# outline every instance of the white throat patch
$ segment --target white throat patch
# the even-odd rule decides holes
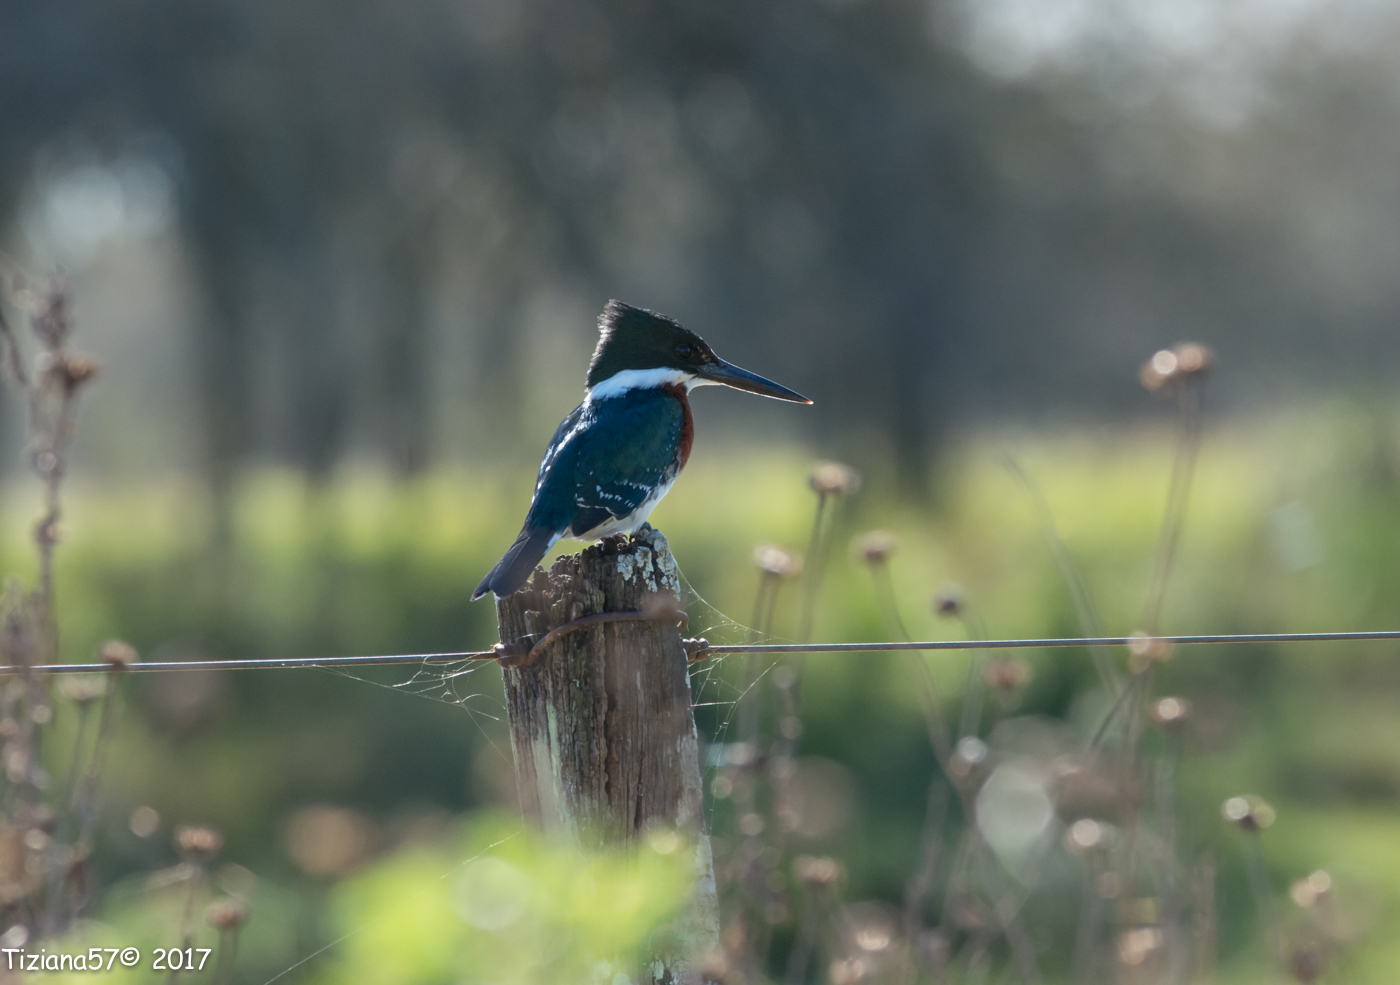
[[[694,375],[682,370],[666,368],[643,370],[630,369],[617,372],[588,390],[588,399],[604,399],[617,396],[629,390],[637,388],[654,388],[669,384],[685,386],[687,390],[703,381]]]

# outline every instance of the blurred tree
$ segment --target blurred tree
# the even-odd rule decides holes
[[[918,491],[945,428],[967,413],[1025,413],[1046,406],[1118,407],[1135,396],[1132,371],[1144,350],[1188,334],[1214,342],[1227,365],[1270,364],[1268,379],[1315,377],[1320,352],[1370,374],[1391,353],[1400,279],[1385,233],[1400,207],[1387,177],[1400,153],[1397,101],[1377,46],[1398,21],[1379,11],[1370,39],[1305,50],[1309,26],[1342,31],[1323,14],[1353,0],[1329,0],[1292,16],[1261,8],[1247,40],[1216,15],[1191,22],[1191,46],[1126,8],[1090,3],[1050,34],[1034,28],[1062,5],[836,1],[768,4],[501,0],[281,4],[270,0],[187,5],[170,0],[15,0],[0,45],[0,215],[20,216],[65,169],[149,157],[175,181],[179,224],[205,304],[195,331],[205,468],[219,486],[251,455],[281,456],[321,475],[359,448],[410,472],[451,449],[514,454],[525,438],[525,393],[541,379],[529,314],[532,299],[561,285],[595,310],[612,294],[672,311],[724,345],[742,337],[753,365],[787,365],[785,378],[820,397],[811,425],[868,457],[891,454],[905,489]],[[442,428],[445,390],[471,413]],[[1358,151],[1342,160],[1312,150],[1316,138]],[[589,325],[548,325],[585,349]],[[467,438],[457,421],[491,421]]]

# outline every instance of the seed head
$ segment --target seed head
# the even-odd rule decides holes
[[[978,737],[969,735],[960,739],[955,748],[954,754],[950,758],[948,766],[949,771],[958,777],[965,778],[981,772],[986,765],[990,751],[987,745]]]
[[[1178,371],[1188,377],[1195,377],[1202,376],[1208,373],[1212,367],[1214,356],[1210,349],[1198,343],[1181,343],[1175,349]]]
[[[820,461],[813,468],[809,477],[809,485],[812,490],[820,495],[852,495],[860,489],[860,476],[855,470],[846,465],[832,461]]]
[[[853,543],[853,552],[860,561],[872,567],[885,563],[893,552],[895,547],[895,541],[891,534],[882,530],[875,530],[866,533],[857,538]]]
[[[1065,836],[1065,845],[1075,854],[1088,855],[1104,851],[1112,845],[1116,832],[1111,825],[1089,818],[1080,818],[1069,827]]]
[[[859,958],[845,958],[833,962],[830,966],[828,973],[828,979],[832,985],[854,985],[866,979],[866,971],[865,962]]]
[[[155,809],[146,805],[138,807],[133,811],[129,820],[129,826],[132,833],[141,838],[147,838],[155,834],[160,825],[160,815]]]
[[[96,378],[100,368],[99,362],[90,356],[60,352],[44,353],[40,358],[39,371],[57,382],[67,392],[71,393],[84,384]]]
[[[990,686],[1003,693],[1014,692],[1026,684],[1031,676],[1031,668],[1025,660],[1018,658],[999,658],[988,661],[985,665],[983,671],[985,679]]]
[[[107,683],[104,676],[93,674],[63,677],[57,686],[60,696],[84,708],[106,694]]]
[[[98,654],[100,660],[116,669],[123,669],[139,662],[139,656],[136,650],[127,643],[117,640],[109,640],[101,645]]]
[[[840,864],[831,858],[807,856],[803,855],[794,859],[794,874],[798,881],[812,888],[825,888],[834,884],[839,879],[841,872]]]
[[[1290,896],[1298,906],[1305,909],[1313,906],[1321,899],[1331,892],[1332,882],[1330,875],[1325,870],[1318,870],[1307,877],[1294,882],[1290,888]]]
[[[178,852],[185,858],[200,860],[214,856],[221,848],[223,843],[222,834],[212,827],[187,825],[178,827],[174,834],[174,842]]]
[[[1129,653],[1129,667],[1135,673],[1142,673],[1154,662],[1165,662],[1171,657],[1172,647],[1159,638],[1151,637],[1140,630],[1130,634]]]
[[[957,618],[961,616],[964,607],[962,587],[954,583],[949,583],[939,589],[932,599],[932,610],[941,617],[948,618]]]
[[[1258,832],[1272,825],[1276,817],[1274,809],[1263,799],[1253,795],[1231,797],[1222,805],[1222,815],[1229,821],[1234,823],[1247,832]]]
[[[205,912],[206,922],[212,927],[222,933],[234,931],[240,928],[247,919],[248,911],[245,904],[235,898],[227,898],[210,903]]]
[[[77,354],[69,356],[66,365],[68,383],[70,387],[76,387],[92,380],[100,373],[100,365],[97,360],[87,355]]]
[[[875,954],[887,951],[895,940],[895,928],[882,912],[866,912],[866,918],[854,924],[852,937],[856,947],[865,952]]]
[[[1191,711],[1191,703],[1182,697],[1168,696],[1155,701],[1150,705],[1149,714],[1153,722],[1166,731],[1174,733],[1179,731],[1190,717]]]
[[[1175,348],[1159,350],[1141,368],[1139,376],[1142,383],[1149,391],[1157,392],[1171,389],[1183,383],[1204,378],[1209,372],[1213,362],[1213,354],[1209,348],[1198,343],[1180,343]]]
[[[758,545],[753,554],[754,563],[764,573],[780,579],[795,576],[802,571],[803,561],[801,556],[776,545],[765,543]]]
[[[1155,392],[1165,388],[1173,378],[1177,368],[1177,360],[1175,354],[1169,350],[1160,350],[1151,357],[1142,367],[1139,374],[1140,380],[1146,389]]]
[[[1158,927],[1136,927],[1125,931],[1118,937],[1118,955],[1121,962],[1131,968],[1140,965],[1163,944],[1163,934]]]

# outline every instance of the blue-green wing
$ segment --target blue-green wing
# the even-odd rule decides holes
[[[658,489],[675,477],[685,413],[677,399],[664,391],[638,390],[592,404],[596,421],[581,434],[575,466],[575,511],[570,527],[578,535],[614,518],[626,517],[641,507]]]

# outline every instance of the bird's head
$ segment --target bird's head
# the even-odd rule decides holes
[[[600,338],[589,367],[587,386],[595,397],[640,386],[719,384],[769,397],[808,404],[812,401],[789,389],[730,363],[717,356],[704,340],[669,317],[612,299],[599,317]]]

